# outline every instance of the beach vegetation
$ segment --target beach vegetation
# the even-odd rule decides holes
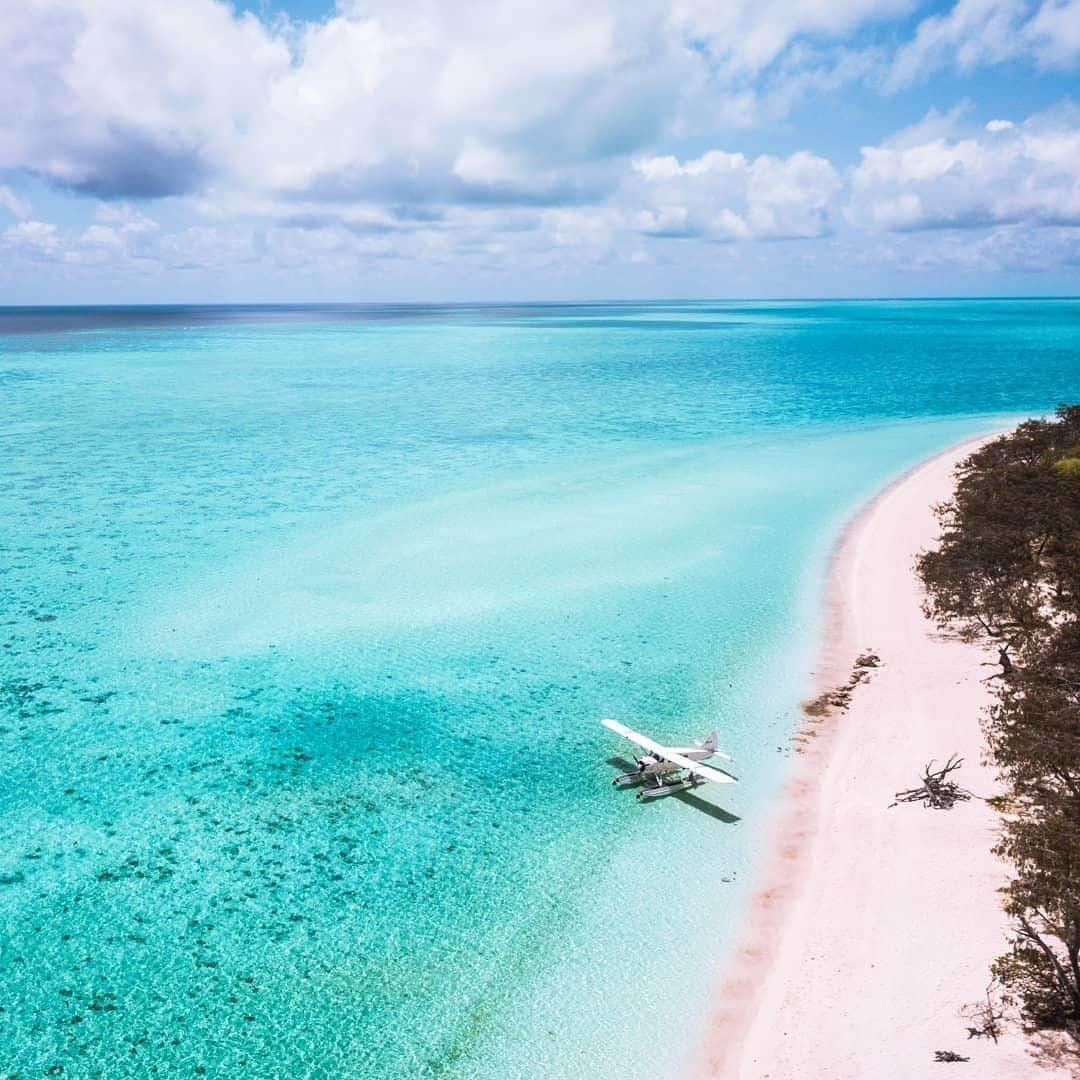
[[[1080,406],[1062,406],[1053,418],[1026,421],[1013,432],[986,444],[959,465],[953,498],[936,509],[941,528],[940,547],[919,557],[918,568],[927,590],[926,612],[941,625],[956,628],[966,639],[991,639],[997,646],[1001,671],[994,676],[996,695],[984,723],[990,754],[1004,785],[994,804],[1003,821],[997,852],[1011,864],[1011,878],[1002,893],[1014,929],[1009,949],[993,966],[993,973],[1033,1027],[1067,1030],[1080,1041],[1080,483]]]
[[[846,711],[850,706],[855,689],[868,679],[873,669],[880,667],[881,663],[880,657],[871,650],[866,650],[855,659],[851,674],[846,683],[829,688],[810,700],[803,703],[803,712],[812,719],[819,719],[827,716],[836,711]]]

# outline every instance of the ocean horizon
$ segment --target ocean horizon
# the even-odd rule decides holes
[[[615,1077],[639,1043],[685,1045],[700,1027],[748,903],[770,807],[785,779],[819,641],[821,588],[829,553],[850,515],[894,477],[941,449],[1075,399],[1080,366],[1080,300],[1048,299],[753,301],[0,308],[0,553],[0,748],[0,956],[7,979],[0,1061],[10,1075],[324,1075],[366,1077]],[[627,748],[598,725],[608,715],[678,745],[717,730],[740,784],[643,805],[610,785]]]

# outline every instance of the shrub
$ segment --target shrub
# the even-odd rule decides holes
[[[994,964],[995,977],[1019,1000],[1024,1017],[1032,1026],[1065,1029],[1080,1041],[1080,483],[1080,406],[1061,406],[1053,420],[1032,420],[984,446],[959,466],[954,497],[936,509],[942,532],[939,550],[921,555],[917,565],[927,590],[926,610],[939,624],[955,626],[968,638],[989,637],[1000,645],[1003,669],[996,702],[983,722],[991,755],[1006,790],[996,804],[1003,815],[1001,840],[996,850],[1012,864],[1012,876],[1004,892],[1006,910],[1014,922],[1011,949]]]

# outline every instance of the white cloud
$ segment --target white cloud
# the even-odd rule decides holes
[[[101,227],[107,227],[117,232],[134,235],[157,231],[158,223],[128,203],[115,203],[99,202],[94,210],[94,221]]]
[[[967,136],[939,134],[916,141],[908,131],[894,141],[862,149],[862,160],[853,173],[850,215],[854,222],[894,230],[978,227],[1020,223],[1032,226],[1055,225],[1080,225],[1080,114],[1070,108],[1037,115],[1018,125],[997,121]]]
[[[713,0],[677,0],[672,9],[672,21],[682,28],[687,38],[705,43],[713,57],[720,62],[728,73],[756,73],[776,60],[791,42],[807,36],[817,39],[836,40],[864,24],[903,14],[915,8],[915,0],[728,0],[719,4]]]
[[[35,260],[53,258],[61,249],[59,231],[54,224],[36,220],[28,220],[9,227],[0,233],[0,249],[17,255]]]
[[[1076,65],[1080,58],[1080,0],[1046,0],[1026,27],[1026,35],[1034,45],[1039,63],[1047,69],[1067,69]]]
[[[13,216],[19,219],[28,219],[32,214],[32,207],[29,202],[15,194],[8,186],[0,184],[0,204]]]
[[[644,158],[634,163],[639,182],[631,188],[630,201],[641,203],[631,220],[638,231],[655,236],[680,237],[698,236],[715,240],[801,238],[819,237],[829,230],[828,207],[841,184],[839,175],[827,160],[803,151],[782,159],[766,154],[750,160],[742,154],[713,150],[696,159],[681,162],[673,156]]]
[[[955,138],[962,132],[966,117],[971,111],[972,106],[970,100],[963,100],[944,113],[933,107],[918,121],[893,133],[884,141],[883,145],[893,149],[900,149],[919,146],[933,141]]]
[[[157,224],[141,213],[128,206],[100,204],[95,211],[92,223],[81,229],[60,230],[55,224],[37,220],[25,220],[0,232],[0,251],[9,267],[16,261],[45,262],[73,268],[84,267],[106,267],[120,271],[148,262],[156,262],[158,257]]]
[[[6,58],[0,72],[0,99],[4,100],[5,122],[0,127],[0,169],[27,170],[59,184],[102,196],[158,196],[188,191],[215,174],[228,159],[256,109],[264,107],[267,79],[289,65],[288,49],[251,16],[236,18],[228,7],[212,0],[191,0],[147,7],[122,0],[25,0],[0,6],[0,50]]]
[[[969,287],[962,279],[978,281],[982,277],[1004,273],[1025,275],[1052,274],[1064,267],[1080,267],[1080,229],[1068,227],[1047,227],[1037,231],[1021,226],[1000,226],[975,235],[952,230],[931,234],[892,234],[880,243],[855,251],[852,259],[874,272],[886,267],[893,273],[932,282],[947,281],[950,291],[962,291]]]
[[[912,40],[898,50],[885,84],[887,90],[897,91],[942,68],[951,67],[965,73],[981,67],[1019,58],[1029,58],[1043,69],[1068,69],[1080,63],[1080,0],[1045,0],[1037,6],[1025,0],[958,0],[948,12],[928,17],[921,21]]]
[[[0,132],[0,169],[32,172],[51,182],[107,198],[243,191],[264,195],[389,204],[569,204],[595,200],[615,186],[626,158],[647,151],[676,123],[763,108],[741,80],[773,63],[802,40],[833,41],[856,27],[907,10],[912,0],[743,0],[721,5],[695,0],[622,2],[615,0],[464,0],[453,5],[427,0],[342,0],[335,16],[317,23],[268,25],[217,0],[178,0],[150,7],[123,0],[26,0],[0,7],[0,47],[7,59],[0,78],[7,120]],[[859,53],[829,57],[793,50],[763,109],[775,116],[801,95],[824,92],[864,72]]]
[[[577,185],[591,191],[597,178],[560,175],[634,151],[657,136],[675,107],[691,59],[668,29],[662,4],[555,1],[544,6],[517,0],[497,4],[371,3],[321,22],[277,31],[214,0],[180,0],[150,8],[120,0],[28,0],[0,7],[0,47],[7,58],[0,79],[7,120],[0,132],[0,168],[29,170],[59,184],[104,196],[162,196],[224,185],[264,191],[427,201],[470,201],[492,191],[494,199],[566,199]]]
[[[966,71],[1023,57],[1042,69],[1067,70],[1080,58],[1080,0],[959,0],[946,12],[921,19],[911,40],[893,55],[885,22],[915,10],[916,0],[549,0],[339,0],[333,15],[316,23],[264,22],[219,0],[175,0],[159,6],[125,0],[24,0],[0,6],[0,89],[6,108],[0,147],[0,204],[15,220],[0,235],[7,271],[20,259],[84,268],[219,274],[233,266],[275,273],[355,272],[373,266],[549,267],[670,260],[677,236],[679,257],[708,264],[719,241],[814,239],[832,232],[841,203],[840,226],[871,227],[876,242],[902,246],[901,231],[976,226],[996,233],[971,241],[971,259],[1037,267],[1035,229],[1058,259],[1075,249],[1068,231],[1079,219],[1077,117],[1064,112],[1016,121],[1001,116],[976,126],[966,103],[866,148],[846,180],[800,131],[797,153],[751,155],[716,149],[675,158],[664,145],[731,146],[732,129],[752,130],[758,147],[801,102],[869,84],[897,90],[943,68]],[[29,177],[100,200],[88,224],[57,230],[16,193],[30,190],[39,209],[50,202]],[[131,204],[170,197],[164,228]],[[750,263],[770,246],[729,248],[722,258]],[[959,258],[960,244],[940,239],[941,258]],[[829,125],[830,137],[843,145],[839,120]]]

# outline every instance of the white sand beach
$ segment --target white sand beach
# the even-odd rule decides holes
[[[959,1007],[983,1000],[991,960],[1002,951],[1006,925],[997,894],[1006,871],[991,853],[996,814],[979,798],[944,811],[918,804],[890,806],[895,792],[916,786],[926,762],[958,752],[965,761],[955,779],[981,797],[994,793],[994,776],[982,761],[981,710],[990,702],[993,652],[940,635],[921,612],[922,591],[912,566],[917,553],[933,544],[938,531],[931,507],[951,495],[954,465],[979,444],[971,441],[925,463],[882,493],[847,527],[830,572],[824,654],[816,676],[819,691],[846,682],[857,654],[871,649],[882,663],[854,693],[850,708],[809,724],[794,774],[779,810],[740,948],[718,990],[697,1067],[700,1075],[748,1080],[911,1080],[940,1076],[952,1066],[934,1062],[935,1050],[951,1050],[971,1059],[963,1075],[991,1078],[1072,1075],[1067,1065],[1039,1056],[1014,1026],[996,1045],[988,1039],[970,1039]]]

